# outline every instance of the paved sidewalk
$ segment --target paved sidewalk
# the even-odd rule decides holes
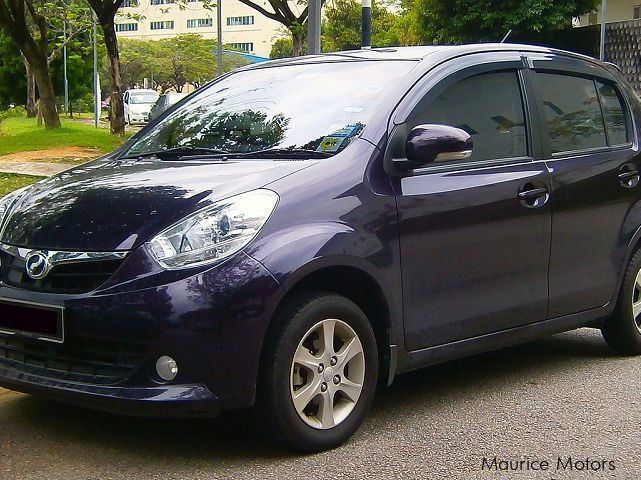
[[[0,162],[0,173],[7,173],[38,176],[51,176],[74,167],[77,166],[72,164],[60,163],[30,162]]]
[[[92,160],[103,154],[99,149],[78,147],[62,147],[33,151],[22,151],[0,156],[0,173],[6,173],[39,176],[51,176],[74,167],[78,165]]]

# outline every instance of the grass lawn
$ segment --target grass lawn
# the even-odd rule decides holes
[[[70,147],[98,148],[105,153],[113,150],[121,144],[124,139],[110,134],[108,129],[96,129],[94,126],[61,118],[63,129],[47,130],[42,127],[37,127],[36,119],[20,118],[7,118],[0,123],[0,155],[4,155],[22,151],[46,150],[51,148]]]
[[[4,173],[0,173],[0,196],[3,196],[10,192],[19,188],[33,183],[41,179],[42,177],[23,175]]]

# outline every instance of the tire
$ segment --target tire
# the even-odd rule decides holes
[[[376,340],[370,323],[360,308],[347,298],[332,293],[320,292],[309,292],[297,296],[286,303],[268,333],[258,385],[258,411],[266,433],[277,443],[294,450],[309,453],[332,449],[344,443],[361,425],[371,405],[376,390],[378,374],[378,356]],[[326,349],[325,335],[333,330],[331,349]],[[322,372],[318,368],[322,362]]]
[[[609,346],[619,353],[625,355],[641,355],[641,248],[633,256],[626,269],[615,310],[612,316],[605,321],[602,327],[602,334]]]

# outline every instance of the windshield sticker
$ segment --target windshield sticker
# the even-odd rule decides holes
[[[364,107],[360,106],[344,106],[342,110],[343,112],[352,113],[360,113],[364,111]]]
[[[323,138],[316,150],[317,152],[328,153],[335,153],[342,147],[347,145],[352,137],[358,134],[362,128],[361,124],[343,126],[334,124],[329,127],[333,132],[329,135]]]
[[[319,146],[316,150],[317,152],[328,153],[333,153],[338,151],[342,145],[346,138],[346,137],[342,136],[338,137],[330,136],[326,136],[321,142]]]

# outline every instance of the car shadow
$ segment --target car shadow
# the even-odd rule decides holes
[[[267,442],[257,431],[254,414],[247,410],[228,412],[216,419],[158,419],[127,417],[98,412],[27,396],[20,396],[12,400],[12,421],[19,424],[44,441],[63,445],[67,443],[82,443],[87,450],[116,450],[119,454],[143,458],[148,462],[170,458],[180,458],[185,461],[207,458],[233,463],[261,459],[291,458],[291,453]],[[616,355],[601,338],[599,332],[585,329],[578,332],[572,332],[505,349],[399,375],[391,387],[379,392],[369,417],[355,441],[366,432],[370,435],[385,435],[383,431],[377,433],[378,426],[385,424],[400,426],[412,420],[413,406],[418,405],[425,410],[446,398],[457,399],[482,395],[484,389],[493,390],[517,382],[535,385],[552,372],[568,369],[582,369],[595,362],[616,361]]]

